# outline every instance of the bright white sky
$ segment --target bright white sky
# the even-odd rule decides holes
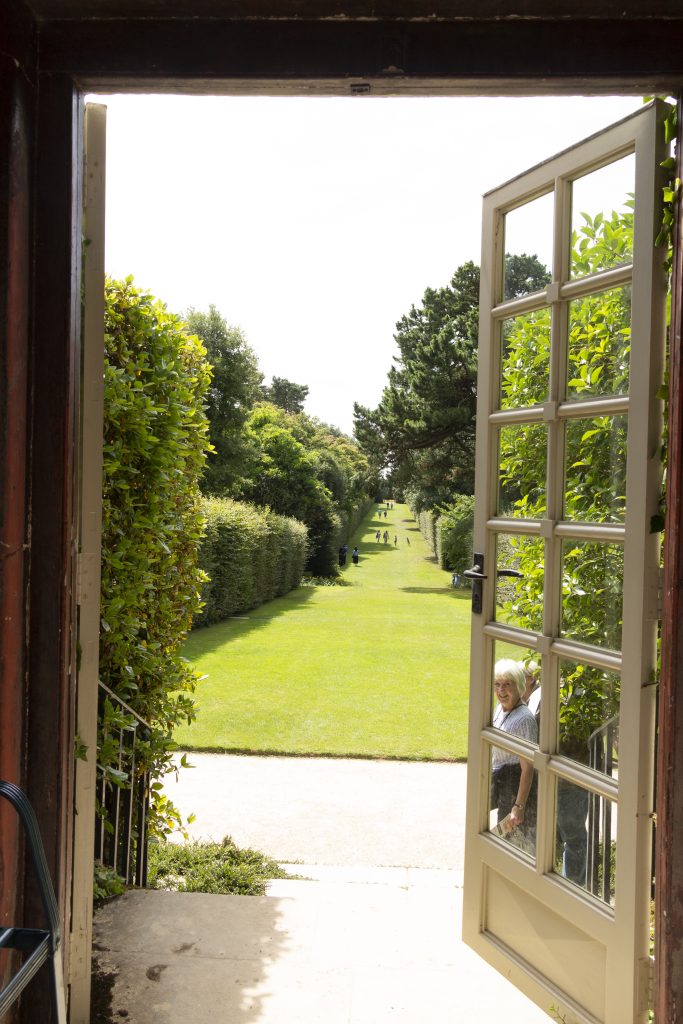
[[[396,321],[422,298],[425,288],[445,285],[458,265],[470,259],[479,262],[481,195],[509,178],[639,108],[638,98],[430,99],[128,96],[90,97],[108,105],[107,212],[106,272],[115,277],[130,275],[176,312],[216,305],[229,324],[241,327],[268,381],[273,374],[310,386],[306,411],[351,433],[353,400],[372,407],[379,401],[396,348],[393,336]]]

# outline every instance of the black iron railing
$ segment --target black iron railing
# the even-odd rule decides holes
[[[148,816],[149,808],[149,771],[143,767],[138,747],[148,739],[152,727],[100,680],[99,685],[99,753],[97,770],[98,804],[95,840],[95,858],[103,865],[112,869],[129,885],[145,887],[147,879]]]
[[[611,801],[590,792],[588,799],[587,889],[608,904],[612,902],[614,891],[614,849],[612,821],[613,815]],[[602,773],[612,777],[618,769],[618,747],[619,715],[615,715],[589,736],[589,766]]]

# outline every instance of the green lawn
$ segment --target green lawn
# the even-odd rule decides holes
[[[200,712],[194,725],[177,730],[175,738],[183,749],[437,759],[466,757],[470,609],[469,592],[450,588],[450,574],[437,568],[406,506],[396,504],[381,521],[373,509],[353,540],[360,547],[360,565],[346,564],[342,586],[303,587],[246,615],[191,633],[184,653],[207,678],[199,684],[196,697]],[[390,533],[388,545],[374,541],[377,527]]]

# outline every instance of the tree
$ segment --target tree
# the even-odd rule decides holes
[[[256,504],[268,506],[279,514],[296,518],[308,526],[310,547],[307,569],[315,575],[334,575],[339,543],[348,538],[374,488],[375,479],[368,461],[356,443],[338,430],[303,413],[291,414],[271,403],[261,403],[254,408],[247,424],[248,439],[253,455],[249,484],[245,488],[245,496]]]
[[[303,412],[304,404],[309,392],[308,386],[294,383],[284,378],[273,376],[271,386],[262,388],[263,397],[267,400],[292,414]]]
[[[420,507],[428,508],[447,501],[455,494],[473,492],[479,288],[479,269],[471,260],[458,268],[447,287],[425,290],[421,306],[412,308],[396,325],[395,341],[400,349],[379,405],[374,411],[356,404],[354,408],[355,434],[369,457],[391,467],[398,486],[410,492]],[[533,255],[506,256],[506,289],[511,297],[544,287],[550,277],[547,270]]]
[[[254,407],[247,424],[247,430],[254,455],[249,483],[245,485],[245,497],[256,504],[269,507],[278,514],[298,519],[309,528],[309,554],[307,567],[314,575],[333,575],[336,561],[336,544],[340,521],[336,514],[331,493],[319,477],[319,465],[317,457],[295,434],[301,434],[301,425],[295,422],[298,418],[269,403],[263,403]]]
[[[212,382],[206,400],[206,411],[209,423],[209,434],[214,450],[207,464],[202,481],[202,488],[205,493],[220,496],[239,496],[249,455],[245,442],[244,425],[251,409],[260,396],[260,387],[263,377],[259,370],[257,357],[238,328],[229,327],[213,303],[207,313],[189,308],[184,318],[190,332],[198,336],[206,348],[208,360],[213,368]]]

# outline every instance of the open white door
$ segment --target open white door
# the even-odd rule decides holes
[[[561,1021],[622,1024],[647,1020],[650,916],[659,538],[650,532],[660,493],[661,380],[663,367],[666,282],[662,250],[655,247],[661,208],[661,162],[666,156],[662,105],[657,102],[484,196],[481,286],[474,560],[481,578],[474,581],[464,919],[463,939],[541,1007]],[[537,731],[506,730],[494,696],[494,664],[503,658],[537,666],[541,697]],[[534,786],[511,832],[494,829],[517,799],[520,765],[533,767]],[[550,281],[526,283],[519,255],[536,252],[548,266]]]
[[[90,1008],[96,793],[97,727],[100,612],[104,370],[104,244],[105,208],[106,105],[86,104],[84,126],[83,220],[84,234],[83,271],[83,317],[81,369],[81,393],[78,586],[78,632],[80,649],[77,694],[77,735],[85,756],[76,762],[74,841],[73,854],[73,910],[71,936],[70,1024],[89,1024]]]

